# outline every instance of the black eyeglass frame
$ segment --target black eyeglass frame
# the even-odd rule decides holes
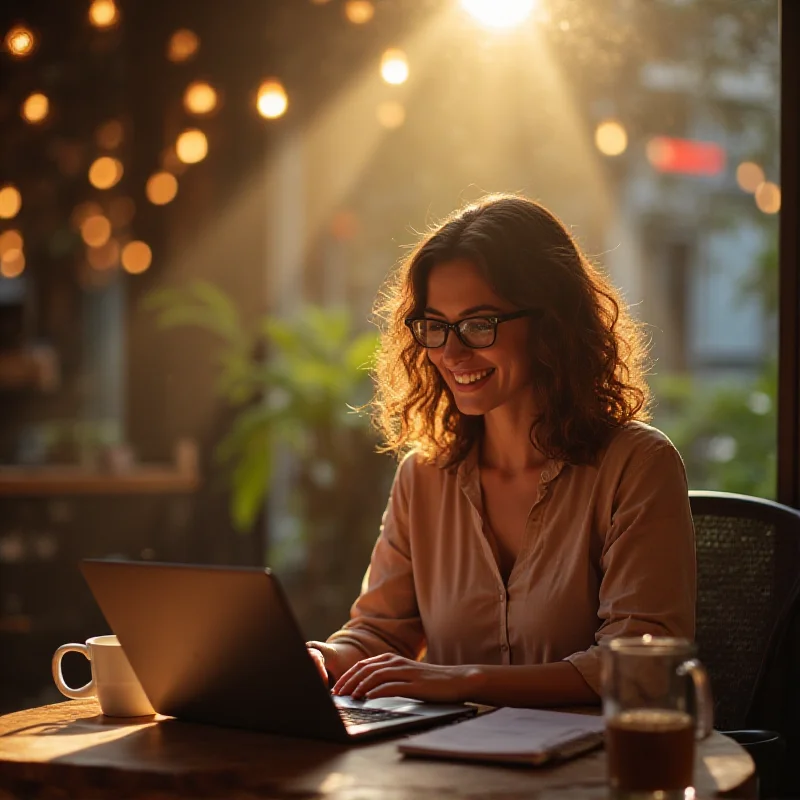
[[[471,349],[485,349],[494,345],[496,341],[497,331],[497,326],[502,323],[527,316],[531,316],[536,313],[536,309],[526,309],[501,315],[481,316],[468,317],[453,323],[449,323],[427,317],[410,317],[405,319],[404,323],[409,329],[416,343],[426,349],[438,349],[446,345],[450,330],[453,330],[461,343]],[[460,325],[474,320],[491,322],[493,326],[493,334],[491,343],[483,345],[474,345],[466,342],[459,329]],[[442,324],[444,331],[444,339],[440,345],[427,345],[420,341],[414,330],[414,323],[426,320]]]

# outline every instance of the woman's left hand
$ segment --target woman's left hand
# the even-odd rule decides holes
[[[351,696],[355,699],[373,699],[381,697],[401,696],[421,700],[436,702],[462,702],[468,699],[468,689],[472,678],[477,676],[477,667],[434,665],[416,661],[393,654],[384,654],[359,661],[342,675],[333,688],[334,694]]]

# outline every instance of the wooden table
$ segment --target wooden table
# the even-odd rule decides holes
[[[537,769],[480,765],[404,758],[397,752],[394,740],[345,747],[331,744],[188,723],[158,716],[125,720],[103,717],[94,700],[65,702],[0,716],[0,800],[23,797],[57,800],[68,797],[93,798],[148,798],[155,800],[192,797],[271,798],[290,800],[476,800],[480,798],[555,800],[598,800],[605,797],[605,753],[601,750],[554,767]],[[700,744],[695,784],[698,798],[729,792],[734,797],[755,798],[754,765],[742,747],[717,732]]]

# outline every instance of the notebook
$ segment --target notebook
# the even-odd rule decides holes
[[[480,761],[537,766],[553,761],[570,758],[598,747],[603,743],[604,719],[599,716],[533,709],[501,708],[472,719],[434,731],[409,737],[398,744],[399,750],[406,755],[447,759]]]

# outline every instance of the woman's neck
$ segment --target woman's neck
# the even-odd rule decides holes
[[[484,430],[480,448],[480,465],[488,469],[495,469],[511,474],[541,468],[548,460],[532,443],[530,434],[533,421],[532,415],[521,415],[513,414],[503,408],[498,408],[484,416]]]

